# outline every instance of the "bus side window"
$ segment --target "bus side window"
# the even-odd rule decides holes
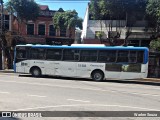
[[[73,61],[74,59],[74,50],[72,49],[64,49],[63,52],[63,60],[69,60]]]
[[[116,51],[114,50],[100,50],[99,53],[98,58],[98,62],[115,62],[116,60]]]
[[[26,52],[25,50],[17,50],[17,58],[22,59],[23,59],[27,57]]]
[[[129,54],[129,61],[127,62],[132,63],[136,63],[137,61],[137,51],[130,51]]]
[[[117,62],[128,62],[128,51],[123,50],[119,51],[121,50],[118,51]]]
[[[74,52],[74,59],[75,61],[79,61],[80,57],[80,51],[75,49]]]
[[[144,53],[144,51],[138,51],[137,56],[137,62],[139,63],[143,63]]]
[[[37,48],[33,48],[31,49],[30,50],[30,58],[33,59],[45,59],[45,49]]]
[[[85,62],[97,61],[97,50],[81,50],[80,59],[80,61],[87,61]]]
[[[46,59],[57,60],[61,60],[62,56],[62,49],[48,49],[46,53]]]

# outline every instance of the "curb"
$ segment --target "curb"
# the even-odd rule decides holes
[[[153,82],[160,83],[160,79],[156,78],[145,78],[141,80],[143,81],[146,82],[144,81],[149,82]]]

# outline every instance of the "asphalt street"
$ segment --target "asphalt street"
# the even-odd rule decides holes
[[[109,81],[101,82],[95,82],[91,80],[87,79],[70,78],[56,77],[52,77],[34,78],[29,76],[23,75],[19,76],[18,74],[10,73],[0,73],[0,111],[160,111],[160,87],[156,85],[136,84],[129,82],[122,83],[113,81],[113,82]],[[160,117],[81,117],[61,117],[29,118],[0,118],[0,120],[32,120],[39,120],[37,119],[46,120],[60,119],[65,120],[82,120],[80,119],[89,120],[148,120],[159,120]]]

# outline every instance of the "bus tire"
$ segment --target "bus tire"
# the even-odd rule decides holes
[[[31,73],[33,77],[40,77],[41,76],[41,72],[40,68],[36,67],[32,67],[34,68],[31,68]]]
[[[104,80],[104,73],[100,70],[96,70],[92,72],[91,76],[94,81],[100,81]]]

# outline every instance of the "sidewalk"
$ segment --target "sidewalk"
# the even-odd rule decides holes
[[[14,70],[12,69],[7,69],[3,70],[0,70],[0,73],[14,73]]]
[[[147,82],[151,82],[160,83],[160,78],[143,78],[145,79],[141,79],[145,82],[146,81]]]

